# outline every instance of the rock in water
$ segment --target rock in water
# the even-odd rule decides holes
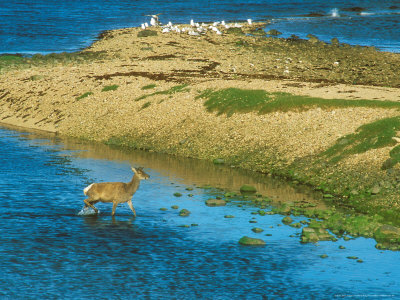
[[[385,245],[385,246],[389,246],[391,244],[400,245],[400,228],[390,225],[382,225],[375,231],[374,236],[375,240],[379,243],[381,243]]]
[[[215,159],[214,158],[213,163],[217,165],[223,164],[226,162],[221,158],[216,158],[218,159]]]
[[[240,192],[243,193],[256,193],[257,191],[255,187],[250,185],[244,184],[246,185],[242,185],[240,189]]]
[[[185,217],[190,215],[191,212],[190,211],[186,209],[182,209],[179,213],[179,216]]]
[[[282,223],[287,224],[289,224],[293,222],[293,220],[290,216],[286,216],[288,217],[284,217],[282,220]]]
[[[207,199],[209,200],[205,200],[207,201],[205,202],[207,206],[213,207],[220,206],[224,206],[226,205],[226,201],[222,199]]]
[[[255,238],[251,238],[246,236],[244,236],[239,240],[239,244],[249,246],[264,246],[266,244],[263,240]]]
[[[334,237],[327,231],[323,228],[314,228],[306,227],[302,229],[301,242],[304,243],[314,242],[323,241],[328,241],[333,239]]]

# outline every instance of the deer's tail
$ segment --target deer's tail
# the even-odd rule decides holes
[[[84,189],[83,191],[86,196],[89,190],[90,190],[93,185],[93,183],[91,184]]]

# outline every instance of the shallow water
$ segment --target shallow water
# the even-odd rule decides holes
[[[377,1],[362,0],[352,1],[337,0],[329,1],[304,0],[286,1],[266,0],[262,1],[254,0],[248,1],[240,0],[196,1],[192,0],[178,1],[165,0],[161,1],[142,1],[120,0],[111,1],[99,0],[70,0],[66,1],[40,0],[10,0],[0,2],[0,53],[22,53],[26,54],[73,51],[89,46],[101,31],[119,28],[137,26],[149,20],[148,14],[163,13],[160,17],[163,23],[189,23],[191,19],[200,22],[226,20],[243,21],[249,18],[256,20],[273,20],[273,24],[267,27],[280,30],[285,38],[294,33],[302,38],[311,33],[326,41],[336,37],[342,42],[379,47],[387,51],[400,52],[400,4],[397,0]],[[353,7],[363,7],[366,11],[358,12],[344,11]],[[311,13],[319,13],[321,17],[303,17]]]
[[[0,224],[1,232],[0,255],[0,298],[35,299],[43,297],[50,299],[124,299],[128,298],[171,299],[263,299],[267,298],[286,299],[332,298],[339,295],[375,295],[399,297],[400,252],[380,251],[374,248],[375,240],[360,238],[351,241],[323,242],[316,244],[299,244],[300,230],[287,226],[280,226],[282,215],[256,216],[257,224],[250,224],[255,207],[238,207],[232,203],[224,207],[211,208],[204,205],[204,201],[216,193],[215,189],[196,188],[205,184],[235,190],[243,183],[253,183],[264,194],[276,199],[291,200],[314,197],[311,192],[297,190],[284,183],[258,174],[215,165],[202,161],[178,158],[146,152],[112,149],[104,145],[83,143],[71,140],[63,140],[50,136],[24,133],[0,127]],[[79,216],[84,197],[81,189],[93,181],[128,181],[131,176],[130,164],[143,166],[152,178],[143,182],[132,200],[139,217],[133,218],[126,204],[117,207],[116,218],[111,218],[111,205],[97,204],[101,212],[98,216]],[[237,241],[244,235],[261,238],[266,241],[266,247],[256,248],[240,246]],[[190,217],[178,217],[178,210],[171,209],[172,204],[192,211]],[[254,227],[261,227],[266,231],[256,234],[250,230]],[[345,257],[354,255],[362,259],[362,264]],[[225,219],[224,215],[235,215],[233,219]],[[172,196],[176,192],[183,193],[182,197]],[[179,226],[198,224],[185,229]],[[329,258],[321,259],[320,254],[327,254]],[[339,250],[338,245],[344,245],[347,249]],[[297,221],[305,218],[293,217]]]

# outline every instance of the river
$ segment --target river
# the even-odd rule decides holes
[[[0,297],[4,299],[272,299],[328,299],[344,297],[399,297],[400,257],[399,252],[377,250],[373,239],[360,238],[313,244],[300,244],[301,229],[283,225],[281,215],[252,215],[257,208],[232,202],[223,207],[207,207],[203,202],[219,193],[221,189],[237,191],[243,183],[253,184],[262,193],[274,199],[289,201],[311,197],[317,202],[321,200],[312,192],[263,175],[197,160],[180,158],[147,152],[112,148],[102,145],[61,138],[48,134],[34,132],[26,133],[14,128],[0,127],[0,228],[1,232],[0,255]],[[129,181],[132,175],[129,165],[142,166],[151,178],[142,182],[132,201],[138,216],[134,217],[126,204],[117,207],[115,218],[110,217],[111,205],[98,203],[99,215],[78,215],[83,206],[83,188],[92,182],[107,181]],[[267,244],[263,247],[248,247],[239,245],[238,240],[245,235],[263,239]],[[178,213],[183,207],[192,212],[189,217],[180,217]],[[264,229],[263,233],[252,233],[253,226]],[[356,256],[362,259],[362,264],[346,257]],[[292,216],[297,222],[306,218]],[[171,209],[176,204],[180,209]],[[182,197],[174,196],[178,191]],[[231,214],[235,218],[224,218]]]

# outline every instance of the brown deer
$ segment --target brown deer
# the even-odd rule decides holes
[[[88,196],[88,198],[84,200],[85,208],[90,207],[95,210],[96,213],[98,213],[98,209],[93,205],[99,202],[109,203],[113,202],[112,212],[111,216],[114,216],[116,208],[118,204],[127,202],[135,217],[136,217],[136,213],[133,207],[132,202],[132,197],[139,187],[140,180],[144,179],[148,179],[150,176],[144,172],[142,166],[136,169],[132,167],[131,168],[134,173],[131,181],[127,183],[119,182],[114,182],[94,183],[88,186],[83,190],[84,194]]]

